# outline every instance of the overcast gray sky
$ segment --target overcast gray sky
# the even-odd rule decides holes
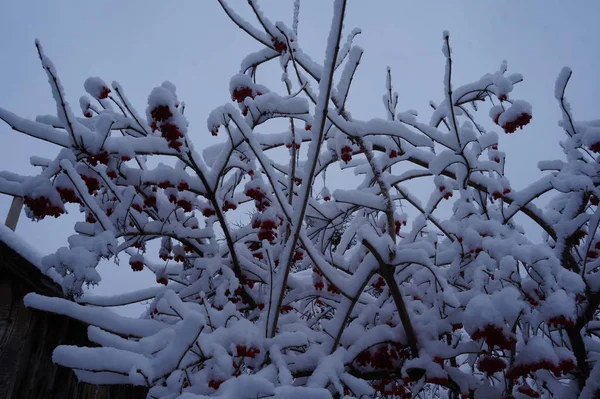
[[[568,64],[574,71],[568,94],[577,119],[594,119],[600,116],[594,93],[600,93],[600,23],[600,0],[501,0],[457,1],[350,0],[345,29],[360,27],[363,33],[355,40],[365,51],[349,102],[349,111],[357,118],[386,117],[380,100],[385,87],[385,66],[392,66],[395,88],[400,94],[399,110],[418,109],[424,122],[429,120],[428,100],[441,101],[444,61],[441,51],[443,30],[450,30],[455,64],[454,85],[466,83],[498,68],[502,60],[507,59],[510,72],[521,72],[525,78],[514,93],[514,98],[523,98],[533,105],[534,116],[531,125],[513,135],[501,137],[500,147],[507,152],[507,173],[517,189],[540,174],[535,170],[538,160],[561,157],[558,142],[562,134],[556,123],[560,115],[553,94],[555,78],[562,67]],[[54,61],[71,105],[78,111],[78,98],[84,94],[83,81],[90,76],[101,76],[106,82],[119,81],[140,112],[145,109],[147,95],[153,87],[168,79],[177,86],[179,98],[185,101],[192,137],[198,147],[217,142],[206,130],[206,117],[213,108],[229,100],[228,83],[246,54],[260,47],[229,21],[215,0],[165,2],[152,0],[107,0],[99,2],[68,0],[6,0],[0,7],[0,106],[27,118],[55,112],[55,106],[33,44],[36,37],[40,39],[48,56]],[[52,157],[57,149],[22,136],[0,123],[0,169],[31,174],[37,172],[28,164],[31,155]],[[326,0],[302,0],[300,13],[299,42],[314,59],[322,60],[331,12],[331,2]],[[34,224],[22,217],[17,232],[45,254],[66,243],[75,215]],[[281,20],[291,26],[293,0],[264,0],[259,3],[272,20]],[[107,288],[122,286],[124,279],[121,274],[103,273]],[[230,0],[230,5],[251,19],[246,0]],[[0,195],[0,218],[4,220],[11,200]],[[269,69],[268,82],[278,82],[277,69]]]

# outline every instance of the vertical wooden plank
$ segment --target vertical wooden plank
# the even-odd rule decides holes
[[[5,223],[6,226],[12,230],[15,231],[20,215],[23,205],[23,198],[19,197],[13,197],[13,198]]]
[[[73,371],[52,363],[52,352],[57,345],[95,346],[87,337],[87,325],[60,315],[34,310],[24,306],[23,297],[32,290],[45,295],[55,296],[61,295],[61,291],[49,278],[19,255],[0,241],[0,398],[5,399],[141,399],[146,397],[147,390],[143,387],[125,386],[98,386],[79,383]]]

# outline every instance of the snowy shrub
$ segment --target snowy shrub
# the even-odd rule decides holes
[[[454,87],[449,34],[442,35],[446,71],[441,100],[426,123],[413,111],[399,112],[389,69],[381,119],[355,120],[345,105],[363,50],[353,43],[355,32],[342,39],[346,0],[334,0],[334,14],[322,64],[312,61],[302,50],[294,29],[269,20],[252,0],[248,2],[259,22],[252,26],[221,0],[224,12],[263,48],[247,56],[229,86],[232,102],[214,109],[207,122],[206,137],[218,136],[219,143],[198,151],[190,140],[191,130],[174,85],[168,81],[150,91],[145,112],[134,109],[121,85],[90,77],[83,85],[90,96],[80,99],[81,117],[68,105],[56,68],[35,43],[57,104],[57,114],[29,121],[0,108],[0,118],[18,132],[56,144],[61,149],[55,159],[33,159],[42,170],[36,177],[0,174],[0,192],[23,197],[29,218],[63,215],[66,203],[76,203],[82,215],[68,246],[43,259],[44,271],[61,274],[67,299],[28,294],[26,305],[88,322],[93,348],[61,346],[54,351],[54,362],[74,369],[81,381],[103,384],[135,384],[149,387],[149,398],[377,398],[444,397],[455,398],[598,397],[600,273],[599,202],[600,168],[594,154],[600,150],[600,122],[576,122],[563,94],[572,72],[564,68],[555,85],[562,117],[564,159],[540,163],[546,175],[523,190],[514,190],[504,173],[505,154],[499,149],[498,134],[484,127],[497,125],[506,133],[517,133],[532,120],[532,107],[513,92],[522,75],[507,73],[507,65],[468,84]],[[134,271],[151,270],[156,276],[156,286],[112,297],[86,297],[84,287],[101,281],[95,268],[102,259],[125,259]],[[283,70],[283,91],[256,83],[256,70],[277,61]],[[149,301],[147,311],[138,319],[120,317],[104,307]],[[527,234],[515,217],[529,218],[544,234],[544,240]],[[330,184],[324,174],[329,170],[354,174],[341,185]],[[430,193],[419,198],[409,185],[420,180]],[[275,134],[264,126],[275,119],[288,126]],[[534,203],[542,194],[551,199],[543,210]]]

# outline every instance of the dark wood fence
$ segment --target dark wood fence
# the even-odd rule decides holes
[[[0,240],[0,398],[7,399],[140,399],[146,397],[147,390],[143,387],[125,386],[99,386],[79,383],[73,371],[52,363],[52,353],[54,348],[59,345],[95,346],[87,338],[87,325],[63,316],[34,310],[24,306],[23,298],[29,291],[49,296],[62,296],[62,290],[37,268]]]

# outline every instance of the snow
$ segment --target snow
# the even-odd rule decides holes
[[[532,115],[532,106],[524,100],[515,100],[510,107],[509,107],[499,116],[498,123],[500,126],[504,126],[507,122],[511,122],[517,119],[520,115],[525,114]]]
[[[29,244],[17,234],[4,225],[0,225],[0,240],[11,248],[17,253],[22,256],[33,265],[42,270],[42,256]],[[47,274],[55,283],[61,284],[62,279],[58,274],[53,271],[49,271]]]
[[[84,81],[84,87],[86,92],[96,99],[100,99],[102,94],[108,89],[108,85],[99,77],[90,77]],[[81,100],[80,103],[81,105]]]

